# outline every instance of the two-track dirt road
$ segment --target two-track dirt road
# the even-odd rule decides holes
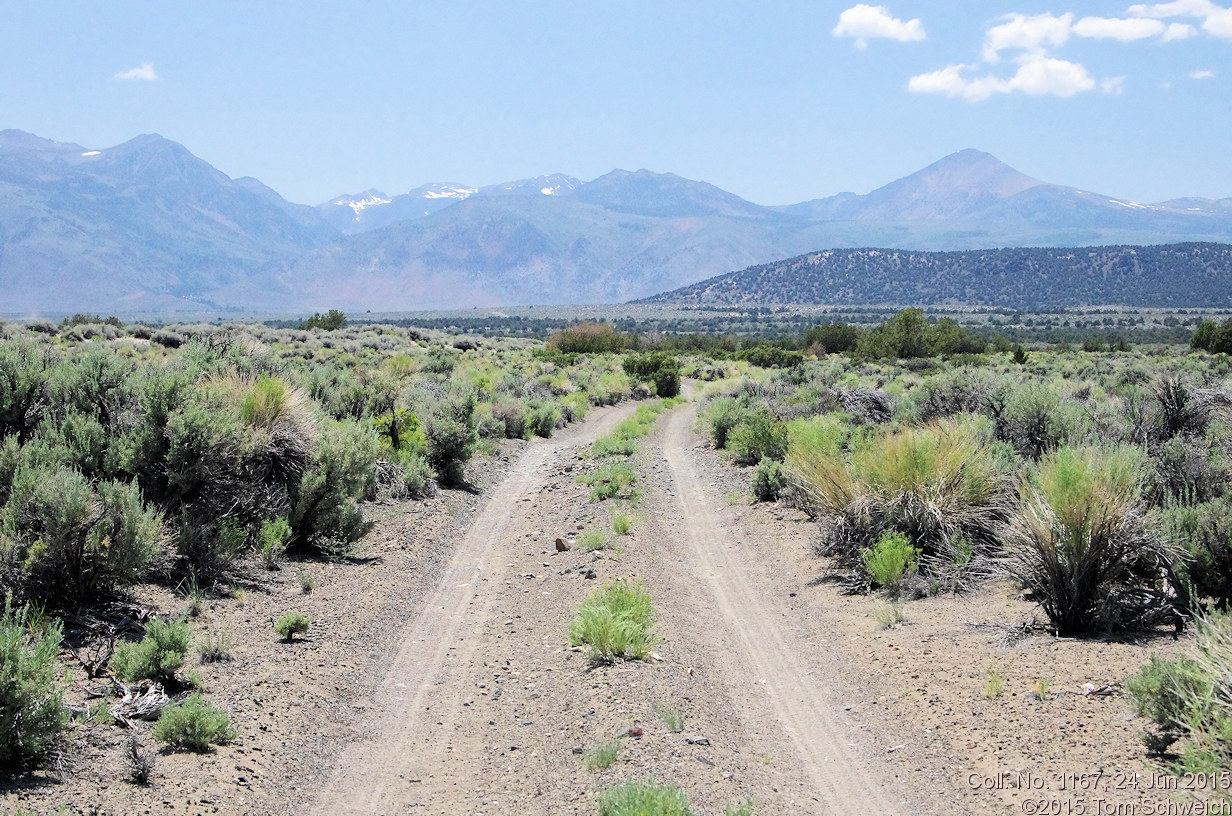
[[[839,670],[822,659],[809,659],[817,644],[800,642],[803,633],[787,624],[777,598],[749,567],[757,542],[733,539],[715,519],[720,497],[696,474],[689,447],[695,408],[687,404],[666,415],[637,458],[648,497],[634,535],[597,554],[555,553],[554,538],[608,522],[604,508],[589,501],[574,473],[589,466],[577,451],[614,427],[633,407],[614,410],[526,450],[482,507],[430,594],[401,634],[399,647],[369,707],[363,738],[340,750],[333,774],[312,810],[318,813],[592,813],[597,790],[625,779],[671,780],[686,788],[700,813],[721,813],[724,804],[752,797],[760,812],[854,814],[903,812],[896,796],[881,789],[886,775],[859,743],[863,735],[839,712],[826,673]],[[655,661],[594,668],[565,641],[568,619],[584,595],[603,582],[579,577],[591,568],[603,579],[626,576],[644,581],[653,593],[663,638]],[[621,761],[610,770],[587,771],[576,754],[613,739],[621,744]],[[668,707],[684,715],[684,734],[672,734],[655,715]],[[643,725],[644,739],[623,738],[632,723]]]

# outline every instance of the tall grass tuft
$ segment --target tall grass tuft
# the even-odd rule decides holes
[[[1167,581],[1181,554],[1159,534],[1142,501],[1143,456],[1136,448],[1122,447],[1061,448],[1045,456],[1031,474],[1020,483],[1020,508],[1004,529],[1008,572],[1030,590],[1059,634],[1069,635],[1147,625],[1175,619],[1174,598]]]
[[[1000,526],[1010,514],[1010,483],[1001,459],[994,454],[987,423],[968,416],[915,428],[876,431],[851,441],[852,452],[846,456],[832,442],[807,440],[789,447],[787,463],[792,479],[799,484],[807,510],[823,520],[822,553],[835,556],[835,568],[845,574],[849,588],[866,591],[873,580],[863,556],[887,530],[899,531],[919,553],[919,574],[958,589],[992,570]]]
[[[614,579],[588,597],[569,626],[569,639],[572,646],[588,645],[591,649],[592,659],[598,662],[613,662],[617,659],[645,659],[649,654],[650,648],[657,640],[650,630],[654,620],[654,614],[650,594],[641,584],[631,585],[625,580]]]

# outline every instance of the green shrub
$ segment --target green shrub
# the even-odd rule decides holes
[[[606,790],[600,795],[598,816],[692,816],[688,798],[684,791],[674,784],[658,785],[652,782],[640,782],[632,781]]]
[[[239,733],[231,726],[229,717],[226,713],[204,702],[200,694],[192,694],[183,703],[165,708],[150,732],[157,741],[175,748],[201,752],[208,750],[212,744],[224,745],[235,739]]]
[[[745,415],[747,410],[735,397],[718,397],[711,402],[706,412],[709,420],[712,439],[717,449],[726,449],[728,442],[728,436]]]
[[[62,636],[62,625],[58,618],[46,623],[39,614],[32,614],[28,605],[16,610],[12,609],[12,596],[6,595],[3,615],[0,619],[0,767],[20,767],[42,756],[52,746],[68,719],[62,703],[64,688],[57,659]]]
[[[787,474],[780,462],[766,457],[760,461],[754,470],[752,482],[752,493],[760,501],[776,501],[787,485]]]
[[[1226,610],[1232,607],[1232,501],[1223,498],[1189,507],[1182,506],[1166,508],[1161,514],[1163,534],[1174,545],[1184,549],[1188,556],[1180,567],[1185,579],[1184,584],[1192,587],[1195,596],[1189,605],[1195,608],[1202,599],[1210,599],[1220,608]]]
[[[274,626],[276,633],[283,637],[286,642],[293,642],[294,635],[306,633],[309,629],[312,622],[307,616],[298,612],[289,612],[284,614],[275,622]]]
[[[631,586],[624,580],[612,580],[603,588],[592,593],[583,604],[569,626],[570,643],[574,646],[586,645],[591,648],[592,660],[612,662],[619,658],[628,659],[645,659],[649,654],[650,648],[657,640],[650,632],[654,617],[650,594],[639,584]]]
[[[62,468],[51,470],[19,468],[15,475],[7,504],[0,513],[0,557],[19,566],[19,591],[32,598],[56,602],[87,603],[119,585],[135,581],[155,553],[161,524],[160,515],[143,507],[137,482],[101,482],[95,491],[78,471]]]
[[[625,356],[622,361],[622,367],[627,375],[638,380],[654,382],[657,397],[668,398],[678,396],[680,389],[680,365],[677,358],[664,352],[653,351],[639,354],[632,353]]]
[[[476,399],[473,393],[468,392],[455,395],[439,404],[425,421],[425,433],[428,448],[427,459],[442,485],[449,487],[463,484],[465,463],[471,458],[478,443],[477,426],[475,416]]]
[[[1126,685],[1137,713],[1154,721],[1158,732],[1143,734],[1143,741],[1153,753],[1161,754],[1177,740],[1184,740],[1176,773],[1219,773],[1232,765],[1232,615],[1218,613],[1205,619],[1198,619],[1197,653],[1171,660],[1153,656],[1137,675],[1127,679]]]
[[[1008,524],[1004,535],[1008,572],[1030,590],[1060,635],[1069,635],[1170,621],[1176,617],[1175,600],[1167,581],[1180,557],[1177,549],[1160,536],[1141,499],[1143,464],[1141,454],[1132,447],[1061,449],[1045,456],[1030,478],[1021,482],[1019,510]]]
[[[281,517],[264,522],[259,535],[260,548],[263,564],[269,569],[277,569],[277,563],[284,553],[291,535],[291,528],[285,517]]]
[[[176,672],[183,664],[191,645],[191,631],[187,621],[165,621],[155,618],[146,625],[143,639],[139,643],[122,642],[117,645],[110,662],[111,669],[121,680],[134,681],[147,678],[172,683]]]
[[[904,580],[914,575],[918,568],[918,561],[920,550],[912,546],[906,535],[886,529],[871,548],[864,551],[863,559],[865,568],[871,576],[876,585],[895,593],[899,591]]]
[[[378,441],[375,431],[369,426],[344,420],[327,424],[321,435],[318,447],[293,494],[289,519],[296,541],[321,552],[334,553],[347,550],[372,527],[354,501],[366,493],[375,475],[375,464],[378,453]]]
[[[537,436],[544,438],[550,438],[561,421],[561,409],[558,403],[552,402],[534,404],[529,408],[526,426]]]
[[[755,464],[764,459],[782,461],[786,454],[788,445],[788,434],[786,425],[772,416],[766,411],[759,410],[747,414],[730,432],[726,441],[726,448],[732,452],[737,463],[743,465]]]

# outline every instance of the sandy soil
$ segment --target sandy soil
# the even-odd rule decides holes
[[[450,491],[431,501],[377,508],[378,525],[353,563],[292,565],[249,587],[243,600],[219,599],[196,620],[198,629],[231,633],[233,661],[199,667],[211,701],[229,711],[242,737],[208,755],[166,754],[148,788],[124,783],[122,728],[75,726],[61,771],[32,776],[0,790],[0,811],[70,806],[75,813],[299,813],[590,814],[601,789],[628,779],[674,780],[688,792],[698,814],[722,814],[726,804],[752,797],[758,813],[987,814],[1024,811],[1029,801],[1088,803],[1142,803],[1152,793],[1114,789],[1119,775],[1148,774],[1134,716],[1114,686],[1155,652],[1172,653],[1186,644],[1166,637],[1120,642],[1062,640],[1037,634],[1008,646],[1003,635],[1035,612],[1011,585],[992,584],[973,594],[909,602],[902,623],[883,629],[884,600],[840,594],[811,550],[816,527],[799,513],[773,504],[748,505],[748,472],[728,465],[692,432],[693,406],[669,412],[635,458],[645,495],[631,533],[597,553],[557,552],[553,541],[610,524],[607,506],[591,502],[576,476],[595,466],[583,449],[633,408],[602,409],[552,439],[519,444],[474,469],[477,492]],[[613,576],[642,580],[656,601],[657,659],[596,667],[567,643],[567,623],[585,596]],[[303,643],[278,644],[269,622],[286,609],[302,609],[315,621]],[[615,765],[588,771],[579,753],[611,741],[620,745]],[[1060,790],[1064,774],[1097,774],[1106,790]],[[164,612],[183,608],[183,600],[151,588],[147,597]],[[318,588],[300,595],[298,569],[314,575]],[[990,670],[1005,679],[1000,696],[988,695]],[[1082,694],[1084,683],[1114,687],[1111,695]],[[683,731],[669,731],[665,710],[681,714]]]

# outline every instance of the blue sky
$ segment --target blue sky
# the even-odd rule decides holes
[[[311,203],[373,187],[395,195],[431,180],[483,185],[557,171],[589,180],[614,168],[655,170],[708,181],[760,204],[785,204],[847,191],[864,193],[968,146],[983,149],[1033,177],[1146,203],[1181,196],[1232,197],[1232,0],[1184,0],[1160,3],[982,0],[915,2],[671,2],[536,2],[463,0],[406,2],[38,2],[0,0],[0,126],[102,149],[149,131],[174,139],[231,176],[254,175],[294,202]]]

